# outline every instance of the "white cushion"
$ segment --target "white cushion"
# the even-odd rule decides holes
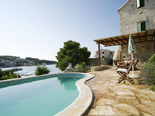
[[[128,73],[128,70],[123,68],[119,68],[115,71],[119,72],[123,72]]]

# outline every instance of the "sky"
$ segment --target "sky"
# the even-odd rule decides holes
[[[119,15],[117,10],[126,3],[127,0],[0,0],[0,55],[7,55],[18,56],[22,58],[29,57],[50,60],[56,60],[57,52],[59,52],[60,48],[63,48],[64,42],[71,40],[80,43],[81,47],[87,47],[91,54],[91,58],[94,58],[95,53],[98,49],[98,45],[92,40],[108,37],[120,35],[120,26]],[[115,46],[110,47],[106,47],[102,44],[101,47],[103,49],[115,50]]]

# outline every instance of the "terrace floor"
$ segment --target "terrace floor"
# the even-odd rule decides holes
[[[124,115],[145,116],[150,116],[155,115],[155,92],[151,91],[148,86],[142,85],[133,85],[127,82],[127,80],[125,84],[123,83],[117,83],[119,77],[120,77],[116,72],[115,67],[110,67],[112,68],[100,71],[89,72],[92,74],[96,75],[96,78],[86,82],[86,85],[90,87],[90,88],[93,92],[95,96],[95,101],[92,108],[90,110],[88,114],[88,116],[95,116],[104,115],[108,116],[108,115],[112,116],[119,115],[126,116]],[[135,73],[139,73],[138,71]]]

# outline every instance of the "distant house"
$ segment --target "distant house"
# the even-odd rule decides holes
[[[10,61],[9,60],[5,60],[4,63],[5,67],[10,67]]]
[[[4,64],[4,67],[15,67],[16,65],[16,60],[12,61],[1,59],[0,58],[0,62]]]
[[[120,27],[121,35],[117,36],[104,38],[95,40],[93,41],[97,42],[97,43],[100,48],[100,44],[102,44],[106,46],[112,46],[121,45],[121,59],[127,60],[131,59],[130,55],[128,53],[128,43],[129,35],[131,34],[134,40],[136,48],[136,53],[134,54],[134,58],[137,58],[139,61],[138,65],[141,67],[141,63],[142,64],[148,60],[148,58],[152,56],[155,52],[155,0],[128,0],[118,11],[118,12],[120,16]]]
[[[16,61],[10,61],[10,66],[11,66],[15,67],[16,65]]]
[[[23,60],[19,57],[16,57],[16,61],[21,61]]]
[[[113,54],[113,51],[111,51],[107,49],[101,49],[100,52],[101,58],[112,58]],[[97,58],[99,58],[99,55],[97,54],[99,54],[97,50],[96,53],[94,57]]]

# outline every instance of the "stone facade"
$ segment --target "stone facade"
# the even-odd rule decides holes
[[[153,42],[144,42],[142,43],[137,43],[135,44],[136,48],[136,51],[134,55],[134,58],[138,59],[139,61],[137,65],[138,68],[141,68],[142,67],[142,63],[143,64],[147,61],[149,57],[153,55],[153,49],[154,51]],[[121,54],[121,58],[124,60],[130,60],[131,59],[131,55],[128,54],[128,46],[126,45],[122,45],[121,48],[122,49]]]
[[[126,4],[121,7],[118,11],[118,12],[120,16],[120,25],[121,35],[130,34],[130,33],[134,33],[138,32],[137,24],[140,22],[145,21],[146,25],[146,30],[153,29],[155,29],[155,22],[154,24],[155,18],[155,0],[145,0],[145,6],[143,7],[137,8],[137,0],[128,0]],[[137,43],[135,44],[136,48],[136,54],[135,52],[134,57],[138,59],[139,61],[138,65],[141,66],[141,64],[147,61],[149,57],[153,55],[154,47],[154,46],[153,42],[145,42],[141,43]],[[121,56],[122,59],[130,59],[130,55],[128,55],[128,45],[122,45],[121,48],[122,49]]]
[[[121,35],[127,34],[134,33],[138,32],[137,27],[137,23],[142,21],[146,21],[146,30],[153,29],[155,29],[155,22],[154,24],[155,16],[155,0],[145,0],[145,6],[140,8],[137,8],[137,4],[136,0],[128,0],[128,2],[122,7],[118,10],[118,12],[120,16],[120,25]]]

